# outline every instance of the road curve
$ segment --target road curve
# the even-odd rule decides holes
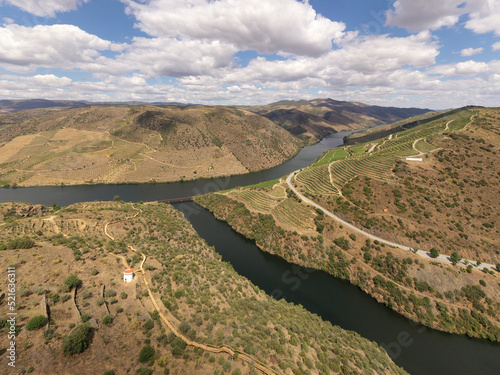
[[[306,197],[299,192],[292,184],[292,178],[301,170],[296,170],[287,177],[286,182],[289,188],[301,199],[305,202],[324,212],[327,216],[331,217],[343,225],[373,240],[376,240],[389,246],[402,249],[416,254],[422,257],[433,261],[437,261],[449,264],[453,264],[449,256],[444,254],[434,258],[427,252],[420,250],[414,252],[412,248],[380,238],[365,231],[342,219]],[[496,266],[488,263],[482,263],[478,266],[475,261],[467,260],[462,260],[456,264],[465,267],[471,265],[476,269],[482,270],[483,268],[487,268],[489,270],[496,270]]]

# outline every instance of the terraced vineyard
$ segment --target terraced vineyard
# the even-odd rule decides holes
[[[389,181],[392,180],[392,168],[396,157],[379,155],[375,155],[359,159],[349,159],[330,164],[330,171],[332,179],[336,186],[341,189],[343,185],[351,179],[358,175],[366,176],[372,178]]]
[[[422,139],[416,142],[415,148],[421,152],[426,153],[431,151],[435,149],[436,147]]]
[[[297,228],[305,230],[314,230],[315,228],[314,222],[315,212],[311,209],[299,203],[291,198],[287,198],[277,205],[273,210],[273,212],[278,220],[284,223]]]
[[[308,168],[298,174],[296,178],[299,183],[306,188],[309,192],[313,194],[328,195],[339,195],[339,190],[331,183],[330,179],[329,164],[323,164],[318,166]]]
[[[439,119],[418,127],[399,132],[396,136],[387,138],[376,147],[367,147],[369,144],[359,144],[343,149],[332,150],[327,153],[319,160],[311,166],[296,175],[296,180],[301,188],[305,188],[309,193],[319,195],[338,195],[344,184],[356,176],[363,176],[386,181],[391,181],[394,162],[402,157],[412,156],[421,152],[426,153],[436,148],[425,140],[447,130],[454,131],[462,129],[470,120],[474,113],[470,109]],[[416,149],[412,148],[414,144]]]
[[[231,191],[230,194],[236,197],[239,197],[247,202],[250,207],[254,210],[267,213],[273,209],[280,201],[278,198],[274,198],[265,193],[260,191],[244,189],[240,190]]]
[[[462,117],[460,118],[455,120],[449,124],[449,129],[455,131],[457,131],[463,129],[469,122],[469,118],[466,118]]]
[[[317,166],[325,164],[328,164],[334,161],[341,160],[348,156],[348,152],[344,149],[335,149],[329,151],[323,155],[323,157],[316,162],[311,165],[316,166]]]

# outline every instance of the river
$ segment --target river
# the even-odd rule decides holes
[[[175,208],[181,209],[200,235],[222,255],[224,261],[230,262],[239,274],[246,277],[269,294],[299,304],[334,324],[346,329],[352,330],[384,347],[396,363],[412,374],[465,374],[500,374],[500,346],[489,342],[435,331],[413,323],[379,303],[356,287],[323,272],[310,270],[290,264],[281,258],[263,252],[252,242],[235,232],[226,224],[215,219],[212,214],[194,203],[178,203]],[[67,186],[0,189],[0,202],[12,201],[50,204],[68,205],[77,202],[99,200],[111,200],[116,194],[126,201],[149,201],[189,196],[239,186],[252,184],[281,177],[297,169],[307,166],[323,153],[331,148],[342,144],[344,136],[351,132],[344,132],[331,135],[315,145],[305,147],[292,159],[276,167],[260,172],[223,178],[190,181],[181,183]]]

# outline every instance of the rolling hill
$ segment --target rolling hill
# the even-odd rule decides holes
[[[0,179],[3,185],[17,185],[22,186],[95,183],[142,182],[156,181],[161,182],[245,173],[272,167],[285,161],[298,152],[303,145],[302,141],[264,117],[239,109],[224,107],[198,106],[93,106],[70,108],[35,109],[0,115]]]
[[[17,354],[16,373],[57,374],[224,374],[299,374],[306,367],[323,374],[362,374],[369,368],[374,374],[408,374],[393,362],[381,347],[357,334],[326,322],[304,308],[282,300],[276,300],[238,273],[196,233],[182,213],[163,203],[131,204],[120,202],[93,202],[77,204],[63,208],[19,203],[0,203],[0,267],[15,267],[17,285],[15,326]],[[0,285],[0,344],[2,348],[9,348],[8,330],[11,326],[4,318],[9,311],[6,295],[8,288]],[[126,268],[134,268],[135,276],[131,283],[123,283],[123,273]],[[8,357],[5,349],[0,359],[0,366],[7,368]]]
[[[263,106],[249,107],[249,110],[268,118],[292,133],[311,143],[315,142],[326,135],[343,130],[362,129],[395,122],[399,120],[429,112],[427,109],[371,106],[362,103],[339,101],[331,99],[314,99],[316,100],[282,101]]]

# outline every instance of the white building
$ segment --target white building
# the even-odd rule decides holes
[[[125,283],[127,283],[132,282],[132,281],[134,277],[134,273],[132,269],[126,269],[124,272],[123,278]]]

